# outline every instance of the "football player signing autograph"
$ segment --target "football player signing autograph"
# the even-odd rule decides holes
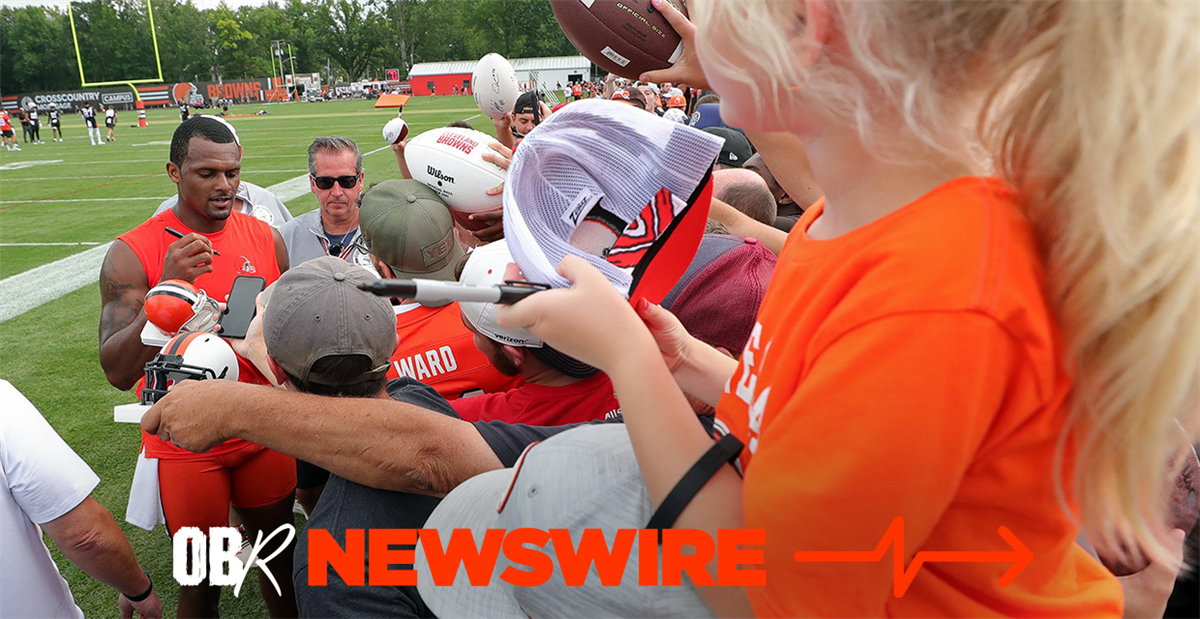
[[[282,237],[267,224],[233,209],[240,176],[240,148],[225,124],[202,115],[182,122],[174,132],[166,171],[178,188],[178,204],[117,238],[106,255],[100,275],[102,306],[100,326],[100,362],[110,383],[123,390],[133,387],[158,349],[142,344],[140,334],[147,321],[143,300],[150,288],[167,279],[187,281],[216,301],[225,301],[237,276],[260,276],[270,285],[289,265]],[[227,527],[230,505],[236,509],[251,536],[261,530],[266,534],[291,521],[296,466],[291,458],[246,441],[232,439],[199,456],[181,449],[143,432],[144,457],[156,463],[163,517],[172,536],[182,527]],[[205,582],[200,585],[180,588],[179,616],[216,616],[220,590]],[[295,616],[295,602],[288,578],[280,596],[260,572],[260,582],[271,616]],[[267,383],[252,365],[239,359],[239,375],[241,381]],[[274,573],[291,574],[291,551],[285,551],[272,560]],[[184,234],[177,239],[169,230]]]

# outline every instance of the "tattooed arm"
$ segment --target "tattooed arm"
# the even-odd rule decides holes
[[[111,246],[102,265],[99,281],[102,298],[102,306],[99,330],[99,353],[101,365],[109,382],[118,389],[127,390],[134,386],[143,373],[145,364],[153,358],[157,349],[141,344],[140,333],[147,320],[143,309],[143,300],[149,288],[148,281],[142,266],[132,250],[124,242],[117,240]]]

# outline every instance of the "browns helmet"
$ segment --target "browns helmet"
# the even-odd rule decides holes
[[[180,333],[171,339],[145,367],[145,385],[141,394],[141,403],[147,405],[153,404],[166,394],[171,385],[184,380],[226,379],[236,381],[240,375],[237,356],[227,342],[214,334],[202,332]]]
[[[220,318],[220,310],[216,301],[208,297],[204,291],[196,288],[193,284],[180,280],[166,280],[153,287],[146,295],[144,307],[148,320],[165,333],[170,334],[195,331],[210,332],[216,326]]]

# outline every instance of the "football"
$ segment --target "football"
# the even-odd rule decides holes
[[[516,75],[510,63],[502,55],[490,53],[480,58],[473,71],[471,81],[472,92],[476,103],[483,114],[493,119],[500,119],[513,110],[516,100],[519,95]]]
[[[467,214],[502,208],[502,194],[488,195],[486,191],[504,183],[506,173],[504,169],[483,159],[484,153],[495,152],[489,146],[496,139],[479,131],[452,127],[445,127],[424,132],[411,139],[405,150],[405,161],[414,179],[433,189],[449,207],[456,221],[471,229],[482,227],[466,220]]]
[[[653,8],[649,0],[550,0],[555,16],[563,32],[581,54],[605,71],[636,80],[643,72],[667,68],[676,62],[683,53],[682,40],[660,12]],[[675,6],[687,16],[686,0],[668,0]]]
[[[386,143],[391,145],[403,140],[408,136],[408,128],[406,122],[401,118],[396,118],[387,122],[384,126],[382,132],[383,137]]]
[[[1169,526],[1190,532],[1200,517],[1200,463],[1194,450],[1189,448],[1182,468],[1175,480],[1170,494]],[[1101,562],[1116,576],[1127,576],[1140,571],[1148,565],[1148,561],[1142,557],[1133,557],[1130,563],[1115,557],[1108,556],[1101,550],[1099,556]]]
[[[1171,493],[1171,506],[1172,526],[1189,532],[1200,518],[1200,463],[1193,448],[1185,457],[1186,462],[1176,479]]]

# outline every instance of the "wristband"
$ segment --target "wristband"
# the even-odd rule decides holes
[[[662,530],[671,528],[682,512],[701,489],[727,462],[732,463],[743,449],[743,445],[733,434],[727,434],[710,447],[683,476],[655,511],[646,528],[658,530],[658,543],[662,544]]]
[[[147,577],[149,584],[148,588],[141,594],[136,596],[124,595],[128,600],[135,603],[140,602],[148,598],[153,593],[153,583],[151,578],[148,573],[143,570],[143,572]]]

